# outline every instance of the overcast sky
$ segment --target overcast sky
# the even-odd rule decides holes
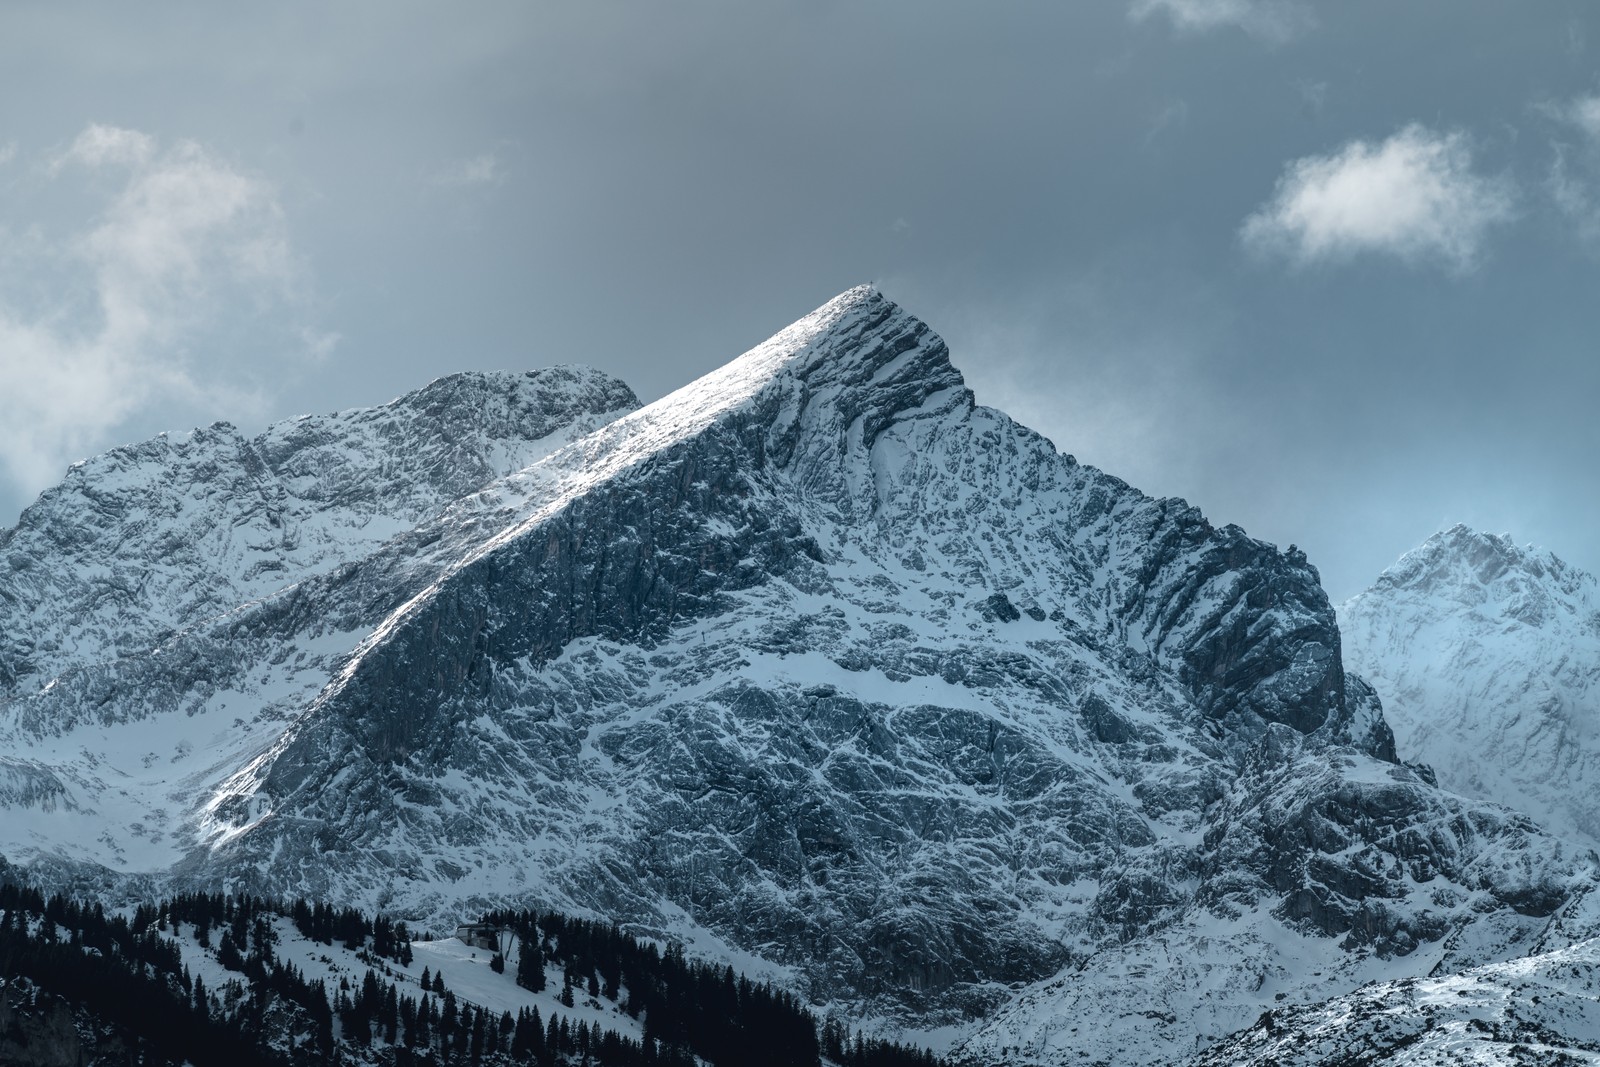
[[[7,1],[0,9],[0,527],[76,458],[160,431],[226,419],[252,431],[281,416],[380,402],[452,371],[585,362],[618,374],[647,401],[715,367],[847,287],[871,280],[943,335],[979,400],[1010,412],[1072,453],[1154,494],[1179,495],[1259,537],[1305,548],[1335,600],[1357,592],[1406,549],[1457,520],[1540,544],[1593,571],[1600,558],[1600,7],[1586,2],[1214,0],[699,2],[84,4]]]

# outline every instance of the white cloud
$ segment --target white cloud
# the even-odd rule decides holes
[[[1543,104],[1537,109],[1577,134],[1577,144],[1555,141],[1552,145],[1554,155],[1546,187],[1559,210],[1575,223],[1580,236],[1588,242],[1600,242],[1600,198],[1596,195],[1600,182],[1600,96],[1586,96],[1559,104]]]
[[[1461,133],[1440,134],[1412,124],[1379,144],[1354,140],[1332,155],[1307,157],[1290,163],[1279,180],[1272,200],[1246,220],[1240,233],[1245,243],[1258,251],[1282,253],[1300,262],[1343,260],[1362,253],[1387,253],[1410,262],[1436,260],[1455,270],[1468,270],[1477,260],[1487,231],[1513,214],[1513,190],[1507,181],[1475,173],[1470,146]]]
[[[1316,20],[1308,5],[1297,0],[1134,0],[1130,9],[1133,18],[1142,21],[1158,13],[1165,15],[1180,32],[1203,32],[1226,26],[1236,26],[1263,43],[1274,45],[1284,44],[1308,32],[1316,26]]]
[[[1330,87],[1328,82],[1324,81],[1298,80],[1295,85],[1307,113],[1314,116],[1321,116],[1326,106]]]
[[[283,216],[272,186],[233,167],[193,142],[182,141],[162,151],[155,139],[137,131],[92,125],[42,170],[52,183],[67,183],[77,172],[112,173],[117,182],[81,212],[92,224],[54,238],[37,226],[6,256],[0,302],[0,462],[17,485],[29,491],[56,479],[63,465],[102,443],[106,432],[146,405],[175,401],[236,403],[244,387],[218,363],[201,365],[192,353],[220,329],[236,330],[241,318],[294,319],[303,297],[301,273],[290,251]],[[301,326],[288,326],[291,347],[312,349],[330,342]],[[26,308],[16,304],[23,292],[36,296]]]
[[[1161,136],[1171,130],[1178,129],[1186,125],[1189,118],[1190,110],[1187,100],[1177,99],[1169,102],[1157,113],[1145,135],[1144,142],[1146,148],[1154,145]]]
[[[15,159],[18,151],[18,146],[15,140],[11,140],[0,145],[0,166],[6,166]]]
[[[1600,204],[1596,203],[1592,176],[1584,173],[1585,168],[1581,163],[1575,164],[1567,147],[1557,143],[1547,183],[1547,188],[1558,209],[1576,223],[1581,236],[1588,241],[1600,240]]]
[[[509,171],[492,150],[470,158],[454,161],[437,172],[432,179],[434,184],[450,187],[499,186],[509,177]]]
[[[56,169],[69,163],[76,163],[93,168],[110,165],[137,166],[148,162],[155,152],[155,142],[153,138],[139,131],[91,123],[55,162]]]
[[[1558,115],[1593,140],[1600,144],[1600,96],[1589,96],[1575,99],[1559,110]]]

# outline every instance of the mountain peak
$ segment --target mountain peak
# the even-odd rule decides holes
[[[1548,550],[1530,544],[1518,546],[1509,533],[1490,534],[1459,523],[1429,537],[1424,543],[1407,553],[1379,576],[1371,591],[1410,589],[1418,592],[1452,596],[1476,602],[1486,599],[1501,600],[1525,595],[1531,589],[1544,588],[1564,594],[1574,593],[1594,580],[1584,572],[1566,563]]]
[[[1594,786],[1600,767],[1595,694],[1600,694],[1600,581],[1548,551],[1459,525],[1438,533],[1394,564],[1370,588],[1339,607],[1345,663],[1377,689],[1402,755],[1432,765],[1442,786],[1462,794],[1504,804],[1530,814],[1550,831],[1600,841],[1600,806]]]
[[[585,365],[568,364],[523,371],[462,371],[443,375],[379,408],[357,410],[379,412],[396,407],[433,415],[453,408],[479,419],[525,417],[530,425],[510,425],[492,430],[499,436],[514,435],[535,439],[551,432],[544,425],[553,427],[575,407],[598,412],[630,410],[639,406],[637,397],[623,381],[603,371]]]
[[[1383,572],[1370,588],[1340,606],[1340,618],[1351,621],[1373,611],[1391,611],[1393,603],[1408,602],[1432,612],[1463,612],[1477,618],[1536,628],[1567,625],[1563,620],[1577,620],[1578,627],[1591,630],[1600,625],[1600,580],[1543,548],[1516,544],[1509,534],[1489,534],[1458,524],[1435,534]]]
[[[945,344],[929,327],[869,284],[848,289],[719,369],[661,399],[652,408],[700,407],[707,400],[735,403],[752,396],[776,378],[788,377],[812,383],[857,384],[923,377],[936,387],[961,386],[962,380],[951,364]]]
[[[970,408],[973,401],[941,338],[922,322],[869,285],[852,287],[722,367],[590,434],[550,460],[550,467],[574,487],[593,484],[701,434],[720,421],[732,420],[763,435],[761,453],[779,465],[796,467],[807,488],[840,487],[841,463],[848,452],[870,446],[885,426],[941,394],[947,405]]]
[[[1432,535],[1418,548],[1438,553],[1487,555],[1491,554],[1503,556],[1517,552],[1517,544],[1508,532],[1496,534],[1478,530],[1463,523],[1457,523]]]

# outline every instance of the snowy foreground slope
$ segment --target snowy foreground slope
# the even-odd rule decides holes
[[[1445,976],[1379,982],[1315,1006],[1282,1008],[1264,1016],[1249,1030],[1217,1046],[1195,1060],[1196,1067],[1323,1067],[1330,1064],[1381,1064],[1405,1067],[1440,1064],[1487,1065],[1600,1065],[1600,943],[1591,940],[1579,946]]]
[[[444,926],[485,903],[519,901],[615,921],[776,979],[855,1018],[935,1036],[973,1063],[1172,1062],[1255,1022],[1261,1012],[1387,981],[1506,961],[1591,928],[1595,859],[1509,810],[1442,790],[1402,763],[1372,689],[1344,670],[1334,614],[1308,562],[1087,467],[973,398],[931,330],[872,289],[855,289],[677,394],[617,417],[627,390],[592,373],[565,371],[505,445],[487,427],[464,474],[408,438],[407,403],[325,419],[328,457],[306,465],[372,491],[360,499],[285,487],[301,556],[231,532],[270,520],[237,504],[255,461],[215,447],[197,464],[156,443],[83,466],[0,536],[0,851],[41,881],[115,898],[170,886],[304,894]],[[135,514],[127,468],[168,505]],[[475,408],[440,400],[440,441]],[[388,418],[395,435],[377,443],[353,429]],[[416,395],[461,392],[449,378]]]
[[[1380,694],[1402,756],[1431,764],[1441,785],[1452,791],[1516,807],[1547,828],[1594,847],[1600,844],[1600,580],[1541,549],[1515,546],[1508,537],[1479,533],[1459,525],[1434,536],[1383,573],[1372,587],[1339,607],[1347,664],[1371,681]]]

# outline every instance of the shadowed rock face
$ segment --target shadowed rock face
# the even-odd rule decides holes
[[[54,995],[39,993],[21,983],[7,983],[0,991],[0,1061],[15,1067],[76,1067],[84,1061],[84,1050],[77,1029],[77,1022],[69,1005]],[[106,1050],[114,1054],[124,1049],[114,1048]]]
[[[974,1017],[1025,984],[1207,916],[1237,936],[1268,927],[1343,935],[1351,957],[1391,956],[1498,911],[1530,914],[1563,896],[1574,873],[1532,830],[1443,795],[1400,766],[1375,696],[1343,671],[1335,618],[1306,559],[1209,523],[1183,501],[1150,499],[974,401],[936,334],[878,293],[852,290],[720,370],[653,404],[613,419],[623,393],[579,375],[547,401],[564,443],[454,495],[461,481],[427,483],[436,505],[221,614],[184,616],[159,636],[137,618],[106,638],[120,648],[160,647],[114,661],[81,659],[46,689],[11,698],[6,737],[31,755],[26,796],[60,795],[90,827],[137,819],[117,849],[81,832],[54,850],[20,830],[1,847],[60,878],[89,878],[94,863],[192,885],[313,894],[445,921],[489,901],[517,900],[591,913],[723,953],[756,953],[807,994],[852,1012],[896,1011],[916,1025]],[[89,725],[111,723],[155,756],[114,783],[72,761]],[[1451,904],[1423,906],[1428,891],[1389,878],[1397,862],[1456,888]],[[1478,858],[1509,840],[1522,852],[1521,874],[1480,878]],[[345,508],[346,490],[330,487],[306,508]],[[460,402],[437,384],[441,424]],[[1439,838],[1434,824],[1454,819],[1472,830]],[[383,471],[388,448],[355,455]],[[17,800],[41,828],[54,814]]]

